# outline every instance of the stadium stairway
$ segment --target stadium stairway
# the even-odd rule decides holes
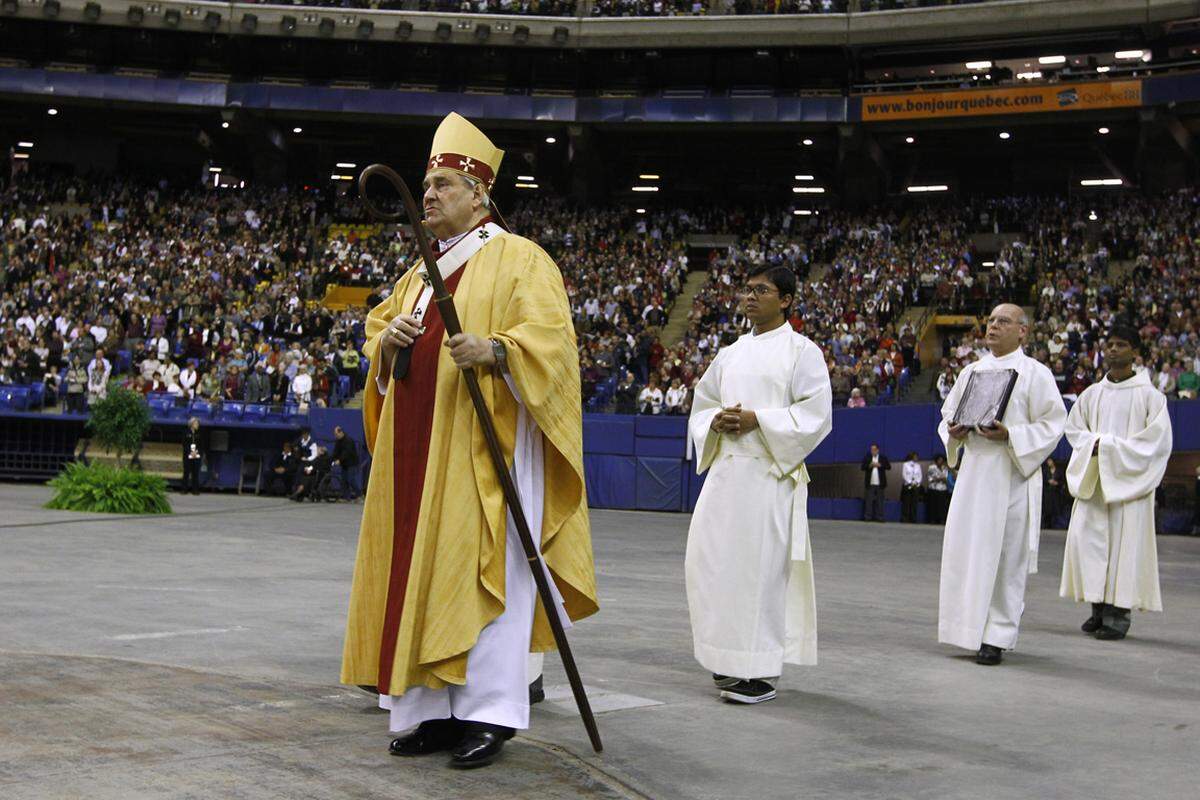
[[[684,285],[672,308],[667,321],[660,334],[660,339],[664,347],[670,348],[676,345],[682,340],[688,329],[688,316],[692,308],[694,299],[708,282],[709,275],[708,271],[691,271],[686,277]]]

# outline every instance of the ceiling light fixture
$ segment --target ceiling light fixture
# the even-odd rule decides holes
[[[1135,60],[1143,58],[1145,54],[1144,50],[1139,49],[1135,50],[1118,51],[1114,53],[1114,58],[1122,60]]]
[[[535,183],[520,182],[515,184],[515,188],[520,189],[538,189],[539,185]]]
[[[1039,57],[1038,63],[1042,65],[1058,65],[1066,63],[1066,57],[1061,55],[1056,55],[1054,56],[1049,56]]]
[[[357,164],[350,162],[338,162],[336,165],[337,168],[342,169],[355,169]]]
[[[965,63],[966,68],[970,70],[985,70],[990,69],[993,65],[993,61],[983,60],[981,61],[974,61]]]
[[[296,134],[302,134],[303,132],[303,128],[299,127],[294,127],[293,129],[293,133]]]
[[[792,193],[803,194],[822,194],[826,191],[824,187],[805,187],[797,186],[792,188]]]
[[[809,138],[804,138],[806,139],[802,140],[802,145],[807,146],[811,146],[815,143],[814,142],[813,140]]]
[[[802,174],[798,175],[794,175],[794,179],[798,181],[810,181],[814,180],[814,176],[810,174]]]
[[[1110,133],[1110,129],[1107,127],[1101,127],[1096,131],[1101,135],[1106,135]]]
[[[907,191],[910,193],[919,193],[942,192],[948,191],[949,189],[948,185],[938,184],[940,185],[916,185],[907,187]]]
[[[1080,185],[1092,187],[1097,186],[1123,186],[1123,180],[1119,178],[1107,178],[1105,179],[1084,179],[1080,181]]]
[[[637,192],[659,192],[659,187],[655,186],[633,186],[630,191]]]
[[[553,145],[558,141],[555,137],[546,137],[545,139],[545,143]]]
[[[1003,131],[999,133],[999,138],[1003,140],[1008,140],[1011,138],[1011,134],[1007,131]]]

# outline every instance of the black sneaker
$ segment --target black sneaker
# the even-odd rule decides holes
[[[727,701],[744,704],[755,704],[774,699],[777,695],[775,688],[765,681],[757,679],[741,680],[729,687],[721,691],[720,696]]]
[[[732,687],[741,681],[741,679],[733,677],[713,673],[712,678],[717,688],[724,689]]]
[[[1092,603],[1092,614],[1081,626],[1082,631],[1089,634],[1094,634],[1102,627],[1102,616],[1104,608],[1104,604],[1098,603]]]

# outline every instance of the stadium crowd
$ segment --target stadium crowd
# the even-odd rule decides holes
[[[117,378],[138,391],[167,393],[178,398],[265,403],[327,404],[333,401],[341,374],[356,380],[361,314],[332,312],[317,305],[329,276],[311,256],[313,227],[318,223],[321,196],[290,191],[219,191],[120,180],[100,181],[27,175],[3,189],[0,263],[3,267],[0,325],[3,335],[0,383],[44,383],[51,403],[60,393],[73,411],[106,393],[109,380]]]
[[[562,269],[579,339],[583,401],[589,410],[660,414],[687,414],[691,390],[719,348],[747,330],[738,295],[748,269],[764,264],[791,266],[799,281],[790,323],[823,347],[838,405],[858,407],[896,400],[920,372],[918,333],[902,315],[913,304],[978,315],[1000,299],[1037,307],[1028,350],[1052,367],[1064,395],[1071,398],[1102,375],[1099,337],[1117,315],[1135,319],[1149,346],[1145,362],[1159,388],[1172,397],[1195,398],[1200,390],[1195,272],[1199,234],[1195,196],[1184,193],[1160,198],[996,198],[968,203],[879,208],[863,214],[827,211],[800,217],[783,208],[751,212],[712,208],[635,213],[631,208],[583,209],[549,196],[527,201],[507,214],[511,226],[544,246]],[[375,299],[386,295],[394,278],[416,261],[415,247],[398,233],[337,224],[362,222],[356,206],[331,191],[227,190],[27,174],[3,189],[0,205],[0,265],[4,266],[0,300],[0,383],[45,383],[50,401],[61,395],[69,410],[81,410],[117,378],[136,390],[187,400],[307,405],[337,404],[361,387],[362,312],[330,310],[319,304],[328,283],[371,285]],[[985,351],[980,329],[947,339],[930,392],[944,398],[960,368]],[[660,335],[693,268],[709,273],[675,337]],[[969,244],[970,232],[1013,234],[994,261],[981,262]],[[732,246],[688,251],[689,233],[733,235]]]
[[[1010,198],[975,204],[970,212],[981,226],[1018,235],[1018,240],[1003,250],[995,262],[996,272],[1009,276],[1010,285],[1028,287],[1028,294],[1005,296],[1034,310],[1027,352],[1050,366],[1063,396],[1072,399],[1105,374],[1100,350],[1104,332],[1119,317],[1139,328],[1146,349],[1138,364],[1149,371],[1152,382],[1170,398],[1195,399],[1200,392],[1200,291],[1194,278],[1200,259],[1200,195],[1188,191],[1152,198],[1126,194],[1107,197],[1079,197],[1071,200],[1043,198]],[[959,370],[986,351],[979,328],[947,339],[934,389],[939,397],[946,397]]]

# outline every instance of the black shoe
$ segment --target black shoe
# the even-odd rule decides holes
[[[458,719],[450,719],[428,720],[420,724],[415,731],[405,736],[394,739],[389,746],[389,753],[396,756],[420,756],[453,749],[461,740],[463,733],[463,723]]]
[[[977,664],[990,666],[1000,664],[1002,660],[1002,649],[992,645],[984,643],[980,647],[975,660]]]
[[[734,686],[739,683],[741,679],[724,675],[713,673],[712,678],[717,688],[726,689]]]
[[[532,705],[545,701],[545,694],[543,682],[543,676],[539,675],[534,681],[529,684],[529,704]]]
[[[777,695],[775,688],[765,681],[757,679],[739,681],[733,685],[721,691],[720,697],[730,702],[745,704],[755,704],[774,699]]]
[[[1092,603],[1092,614],[1081,626],[1082,631],[1089,634],[1094,634],[1102,627],[1102,615],[1104,604],[1096,603]]]
[[[1126,633],[1110,627],[1102,626],[1095,632],[1095,638],[1099,640],[1110,641],[1120,640],[1126,638]]]
[[[515,730],[501,726],[477,723],[467,723],[466,733],[452,750],[451,755],[450,766],[458,768],[475,768],[489,765],[497,758],[503,748],[504,742],[513,737]]]

